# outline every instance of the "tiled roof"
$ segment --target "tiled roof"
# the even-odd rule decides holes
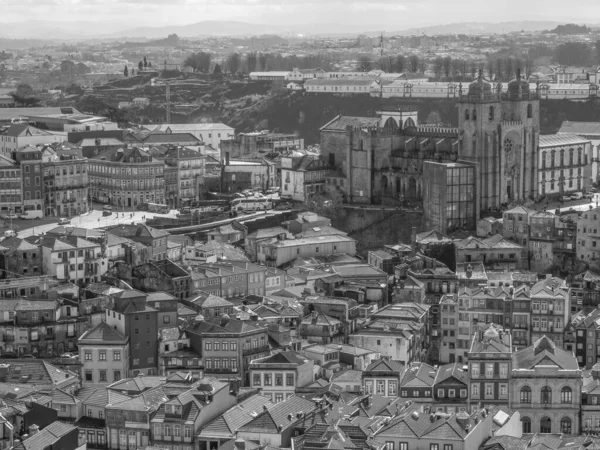
[[[569,145],[579,145],[584,144],[589,142],[589,139],[583,138],[576,134],[560,133],[561,134],[543,135],[539,135],[539,146],[540,150],[545,147],[549,147]]]
[[[54,389],[51,393],[52,403],[64,404],[73,405],[80,403],[79,399],[73,395],[66,392],[60,389]]]
[[[78,345],[100,345],[104,344],[109,345],[126,345],[129,339],[115,329],[104,322],[100,322],[97,326],[87,331],[78,339]]]
[[[302,365],[310,361],[299,354],[293,351],[283,351],[273,355],[263,358],[252,361],[251,366],[254,364],[289,364]]]
[[[61,369],[43,360],[27,359],[22,359],[18,360],[7,360],[1,361],[9,366],[6,383],[32,384],[37,386],[46,385],[57,387],[63,386],[77,381],[77,375],[73,372]]]
[[[258,416],[248,423],[240,427],[239,431],[261,432],[272,433],[279,433],[278,428],[280,424],[285,429],[297,422],[297,416],[301,411],[305,414],[312,412],[315,408],[314,402],[294,395],[284,401],[274,405],[261,412]],[[287,417],[292,414],[292,421]]]
[[[94,406],[103,408],[105,406],[109,403],[109,391],[104,387],[98,387],[84,386],[77,392],[76,396],[79,400],[83,402],[84,406],[84,411],[86,406]]]
[[[466,385],[468,382],[468,375],[462,368],[463,364],[457,363],[451,363],[440,366],[437,372],[434,384],[440,383],[452,378],[456,379],[457,381]]]
[[[43,450],[52,447],[60,438],[77,429],[74,425],[56,421],[47,426],[42,430],[21,442],[25,450]]]
[[[205,426],[200,433],[200,437],[205,436],[209,437],[218,436],[234,436],[239,428],[248,423],[258,416],[264,410],[265,406],[268,408],[274,405],[268,398],[261,395],[253,395],[253,396],[232,407],[223,414]]]
[[[539,364],[546,365],[556,365],[559,369],[566,370],[578,370],[579,366],[576,358],[573,353],[556,346],[548,337],[544,335],[531,346],[513,354],[512,363],[513,370],[526,369],[532,369]]]
[[[333,382],[341,383],[342,382],[346,383],[349,382],[355,382],[358,384],[362,384],[361,379],[362,381],[362,371],[358,370],[350,369],[342,370],[337,372],[332,375],[331,380]]]
[[[434,367],[424,363],[419,363],[418,365],[412,364],[406,371],[404,376],[401,381],[400,385],[401,387],[420,388],[432,387],[434,384],[437,371]]]
[[[397,374],[401,376],[404,372],[405,368],[405,364],[398,361],[396,361],[383,358],[378,360],[374,361],[365,368],[365,372],[386,372],[393,373]]]

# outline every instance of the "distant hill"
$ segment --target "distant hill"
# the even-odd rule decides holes
[[[564,25],[559,25],[555,28],[548,32],[563,35],[572,35],[589,34],[591,31],[591,29],[584,25],[570,24],[566,24]]]
[[[513,21],[509,22],[492,23],[478,22],[469,22],[457,23],[418,28],[414,28],[398,31],[397,34],[402,35],[423,35],[466,34],[491,34],[489,33],[500,34],[524,31],[526,32],[539,31],[551,29],[561,25],[561,22],[545,21]]]
[[[233,21],[203,21],[187,25],[179,26],[151,27],[142,27],[124,30],[120,32],[113,33],[111,37],[134,38],[139,38],[143,37],[151,39],[163,38],[168,35],[176,34],[180,37],[219,36],[246,36],[274,33],[274,34],[284,32],[284,28],[276,25],[255,24]]]

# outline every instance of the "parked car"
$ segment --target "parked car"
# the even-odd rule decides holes
[[[589,199],[592,200],[594,199],[596,194],[592,192],[588,192],[584,194],[583,198]]]
[[[569,197],[573,200],[578,200],[583,198],[583,193],[581,192],[575,192]]]
[[[70,222],[72,221],[68,218],[60,218],[58,222],[58,225],[64,225],[72,223]]]
[[[17,237],[18,233],[16,230],[10,229],[12,230],[7,230],[4,232],[4,236],[7,238],[13,237]]]
[[[44,213],[40,210],[28,210],[24,212],[20,214],[19,213],[19,218],[22,219],[29,219],[42,218]]]
[[[1,217],[4,219],[7,220],[13,219],[11,220],[17,220],[19,218],[17,214],[13,213],[9,213]]]
[[[35,359],[37,358],[33,355],[29,354],[26,354],[21,356],[20,355],[20,359]]]
[[[64,353],[59,356],[62,358],[74,359],[78,358],[78,355],[71,353]]]
[[[560,200],[564,202],[572,200],[571,199],[571,197],[569,196],[564,195],[560,197]]]

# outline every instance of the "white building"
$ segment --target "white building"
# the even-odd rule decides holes
[[[191,134],[200,140],[206,145],[210,145],[215,149],[219,149],[221,140],[229,139],[235,137],[235,129],[223,123],[195,123],[191,124],[164,124],[146,127],[155,132],[170,133],[187,133]]]
[[[20,148],[30,145],[35,146],[39,144],[47,144],[64,141],[67,136],[63,133],[54,133],[36,128],[27,124],[14,124],[0,132],[0,153],[10,157],[15,152]]]
[[[282,184],[281,196],[287,198],[304,202],[309,199],[313,194],[325,194],[325,179],[330,169],[329,165],[324,161],[318,158],[310,156],[304,156],[300,157],[281,157],[281,170]]]
[[[373,91],[379,92],[379,83],[368,77],[362,78],[342,78],[320,79],[311,79],[306,81],[304,85],[305,91],[311,93],[336,93],[359,94],[369,94]]]
[[[578,122],[564,121],[562,124],[558,134],[574,134],[591,142],[591,153],[589,156],[588,162],[591,166],[591,182],[599,182],[600,148],[600,122]]]

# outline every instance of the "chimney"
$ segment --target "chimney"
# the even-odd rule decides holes
[[[237,395],[237,394],[239,390],[239,380],[235,379],[231,379],[229,383],[230,389],[230,394],[233,395]]]
[[[29,433],[31,437],[39,432],[39,428],[36,424],[32,424],[34,425],[29,426]]]
[[[411,245],[412,255],[413,257],[416,253],[417,249],[417,240],[416,242],[417,231],[416,227],[412,227],[411,238]]]

